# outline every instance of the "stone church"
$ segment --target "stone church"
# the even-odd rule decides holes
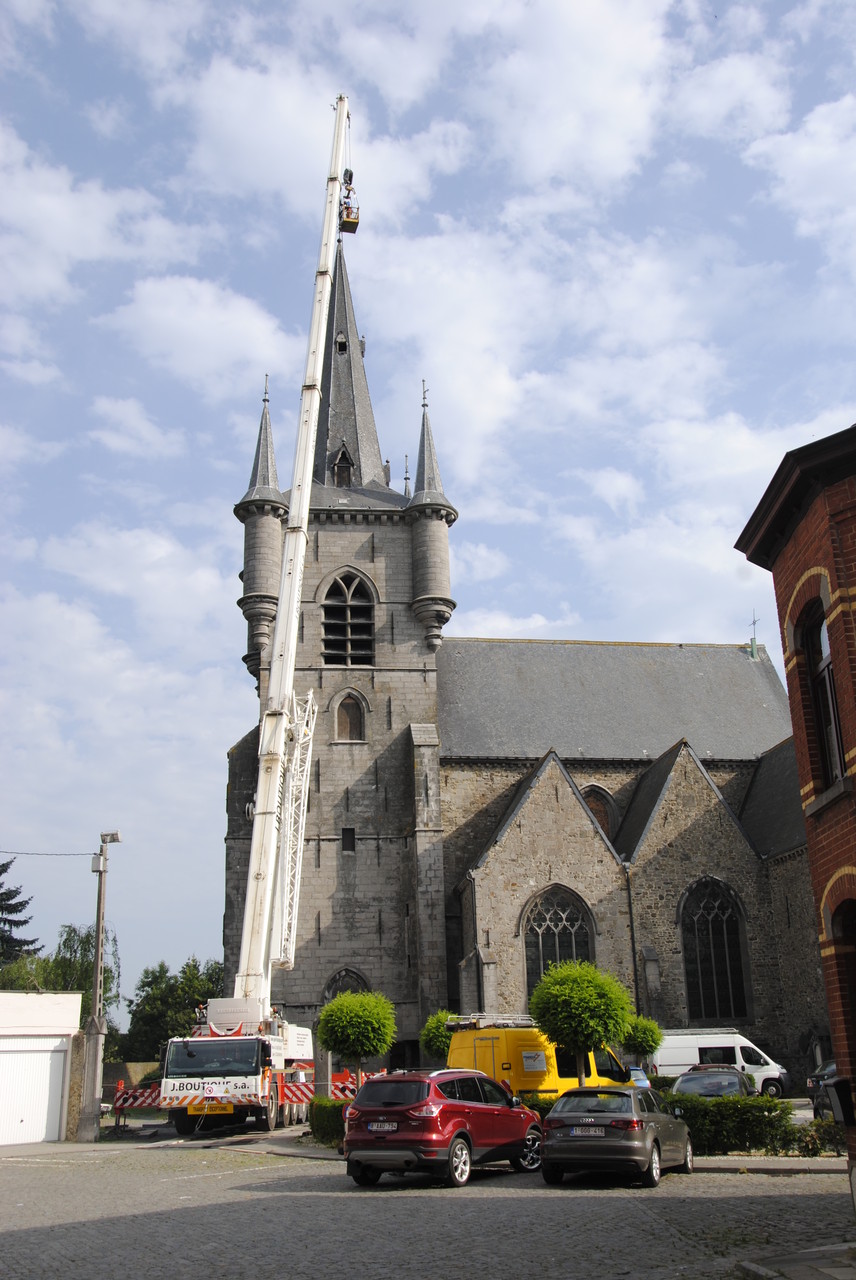
[[[443,638],[454,607],[449,580],[449,532],[458,515],[443,487],[427,408],[423,406],[415,482],[396,492],[380,450],[343,253],[339,244],[328,324],[295,688],[313,688],[319,705],[309,794],[295,968],[277,976],[274,995],[291,1021],[312,1026],[325,1002],[341,990],[381,990],[395,1003],[398,1031],[392,1066],[419,1062],[419,1029],[436,1009],[524,1013],[532,988],[550,961],[587,958],[624,981],[640,1010],[666,1026],[735,1024],[799,1076],[828,1045],[828,1027],[787,697],[763,647]],[[263,695],[279,584],[283,524],[289,497],[279,489],[266,396],[249,488],[234,510],[246,533],[240,606],[248,623],[247,666]],[[227,991],[237,967],[259,737],[255,726],[230,750],[224,939]]]

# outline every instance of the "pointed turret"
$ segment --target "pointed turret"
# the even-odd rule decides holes
[[[278,601],[282,548],[282,521],[288,509],[278,486],[272,432],[268,407],[269,401],[266,376],[262,413],[256,451],[248,491],[234,509],[234,513],[244,526],[244,567],[241,576],[244,592],[238,603],[248,623],[248,650],[243,660],[257,681],[262,681],[263,669],[270,662],[264,655],[270,644]]]
[[[448,529],[459,514],[444,495],[427,407],[427,392],[423,383],[423,414],[414,493],[408,504],[407,510],[413,525],[412,556],[414,598],[412,602],[412,610],[423,625],[427,646],[433,651],[440,647],[442,640],[441,629],[449,619],[456,603],[450,596]]]
[[[363,361],[364,345],[358,333],[341,241],[337,247],[327,331],[321,387],[322,396],[317,435],[313,478],[315,483],[327,486],[359,489],[388,487],[389,477],[382,460]]]

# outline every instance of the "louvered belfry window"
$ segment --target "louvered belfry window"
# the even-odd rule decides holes
[[[374,605],[372,596],[365,582],[357,574],[345,573],[336,578],[327,592],[323,606],[323,660],[326,665],[371,666],[374,662]]]

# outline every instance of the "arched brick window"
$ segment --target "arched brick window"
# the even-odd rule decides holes
[[[742,914],[735,896],[727,885],[706,878],[699,882],[687,893],[681,908],[681,924],[689,1022],[699,1024],[712,1023],[747,1017],[746,984],[744,974],[742,931]]]
[[[818,600],[812,604],[804,614],[801,628],[803,649],[806,661],[806,672],[809,688],[822,785],[827,788],[844,776],[844,764],[834,680],[827,628],[822,602]]]
[[[326,665],[369,666],[374,663],[374,603],[370,589],[363,579],[351,572],[344,572],[335,578],[327,592],[323,604],[323,660]]]
[[[524,936],[527,991],[527,998],[550,964],[571,960],[593,960],[593,944],[594,930],[590,915],[584,903],[569,890],[559,886],[552,886],[532,902],[525,915],[522,931]]]

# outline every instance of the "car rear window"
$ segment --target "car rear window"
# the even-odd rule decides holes
[[[691,1094],[708,1094],[714,1092],[718,1093],[730,1088],[735,1092],[739,1089],[738,1078],[733,1074],[710,1072],[700,1072],[680,1077],[675,1083],[673,1091]]]
[[[626,1094],[582,1091],[564,1095],[558,1099],[554,1110],[561,1113],[591,1114],[597,1112],[622,1113],[632,1111],[632,1101],[630,1096]]]
[[[422,1101],[427,1097],[429,1087],[427,1081],[417,1080],[397,1080],[385,1078],[377,1078],[364,1083],[355,1098],[355,1104],[371,1107],[409,1106]]]

